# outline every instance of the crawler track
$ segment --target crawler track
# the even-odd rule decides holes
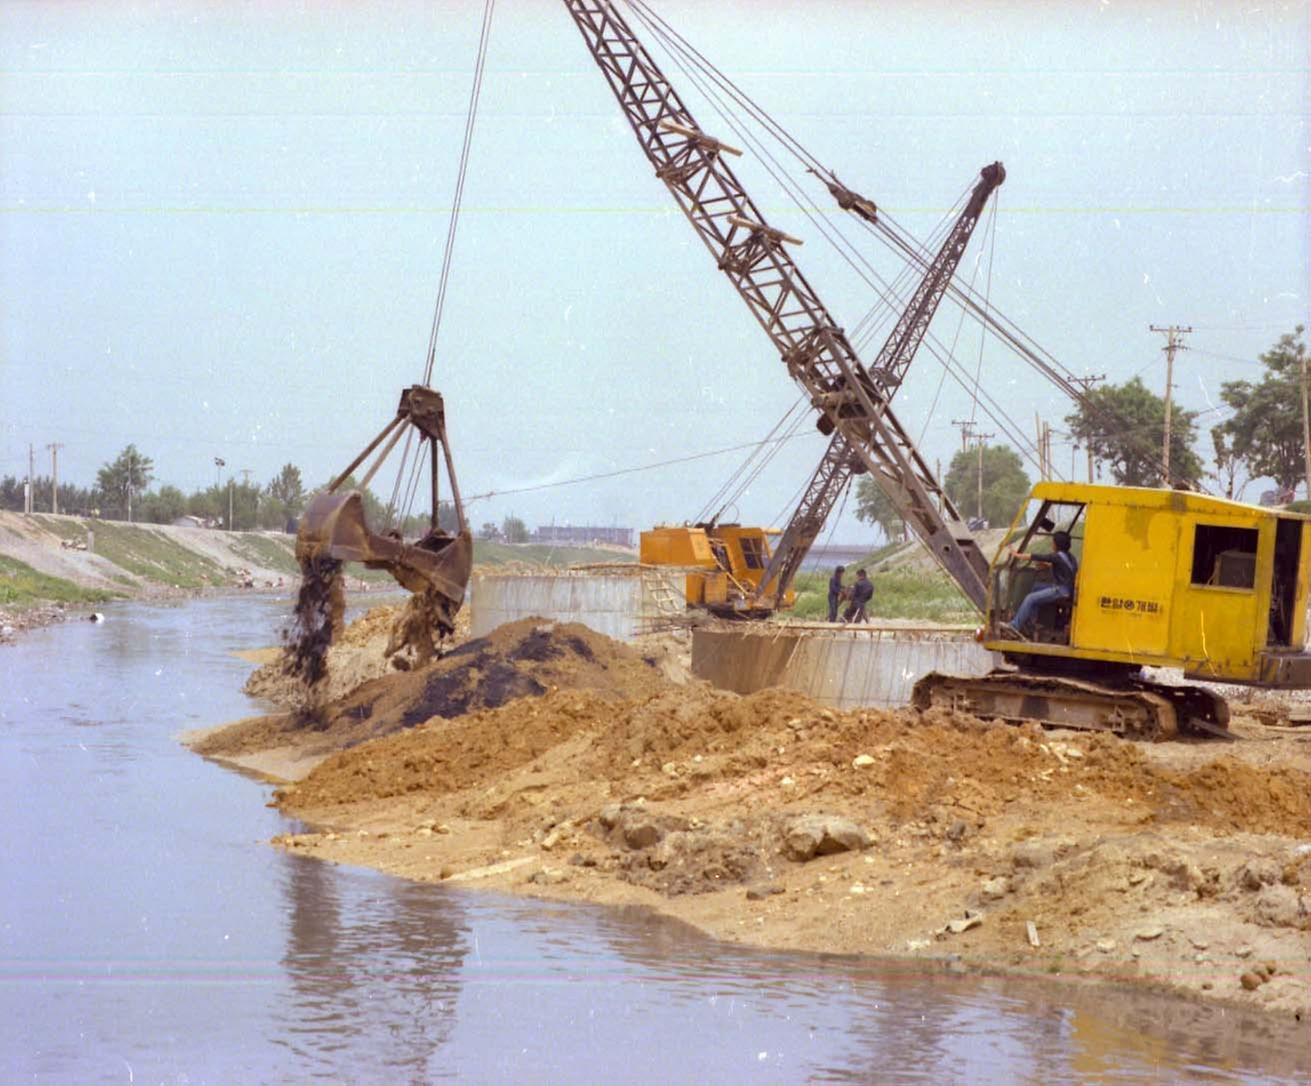
[[[916,683],[911,701],[917,709],[939,707],[1015,723],[1033,721],[1048,726],[1108,731],[1128,737],[1165,740],[1184,732],[1225,735],[1229,710],[1224,700],[1200,687],[1168,686],[1135,679],[1112,683],[1000,670],[983,676],[969,677],[930,673]]]

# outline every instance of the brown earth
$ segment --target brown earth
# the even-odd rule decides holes
[[[672,680],[680,650],[622,646],[582,627],[528,620],[501,628],[421,670],[375,677],[334,702],[320,721],[288,714],[235,724],[196,744],[196,750],[302,779],[277,792],[279,807],[319,828],[278,840],[281,846],[331,861],[368,865],[419,880],[443,879],[544,896],[649,905],[723,938],[782,948],[946,959],[967,967],[1149,983],[1300,1015],[1311,1010],[1311,732],[1272,726],[1268,700],[1233,725],[1241,742],[1136,744],[1107,736],[1002,726],[940,712],[832,711],[795,692],[772,690],[744,697]]]

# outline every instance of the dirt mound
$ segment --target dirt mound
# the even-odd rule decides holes
[[[301,783],[278,794],[281,807],[291,810],[327,807],[418,792],[437,797],[489,782],[530,762],[582,732],[593,730],[616,706],[612,698],[591,690],[556,691],[538,699],[519,701],[495,710],[476,711],[450,719],[435,719],[422,726],[328,757]]]
[[[203,740],[194,748],[202,753],[220,756],[271,748],[294,742],[314,752],[326,753],[417,726],[433,718],[449,719],[504,705],[521,698],[537,698],[557,690],[589,690],[617,697],[641,696],[669,686],[656,667],[625,646],[578,624],[559,625],[527,618],[498,628],[486,637],[465,642],[445,656],[418,670],[388,673],[363,684],[312,714],[296,712],[241,722]],[[513,730],[515,717],[535,711],[517,709],[507,725],[507,735]],[[381,625],[381,615],[368,618],[375,627]],[[459,729],[467,731],[472,719]]]
[[[673,687],[638,671],[639,683],[616,682],[575,646],[548,675],[547,669],[574,633],[516,624],[498,631],[500,653],[483,642],[470,643],[467,665],[451,662],[381,691],[376,683],[345,700],[332,727],[360,720],[359,738],[393,731],[435,716],[457,716],[329,759],[299,786],[291,805],[298,809],[374,799],[417,791],[439,796],[491,783],[549,753],[567,762],[569,779],[596,782],[595,792],[704,803],[746,814],[815,801],[898,825],[927,820],[939,835],[956,822],[974,823],[1030,803],[1057,802],[1073,813],[1086,804],[1122,824],[1178,823],[1230,832],[1301,834],[1311,815],[1311,776],[1293,768],[1257,769],[1225,754],[1183,770],[1154,766],[1136,745],[1109,736],[1066,734],[1057,739],[1035,726],[1014,728],[942,712],[880,711],[834,712],[795,692],[773,689],[742,697],[703,686]],[[553,681],[559,692],[494,708],[496,699],[533,692]]]

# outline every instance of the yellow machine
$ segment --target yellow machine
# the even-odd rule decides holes
[[[734,524],[702,524],[698,525],[665,526],[642,532],[640,536],[640,562],[645,565],[681,567],[686,570],[684,590],[687,606],[703,608],[722,617],[760,617],[773,609],[758,590],[772,554],[769,537],[777,533],[765,529]],[[795,592],[789,591],[784,594],[782,606],[791,607],[795,601]]]
[[[1206,688],[1150,682],[1139,676],[1142,667],[1179,668],[1190,679],[1276,688],[1311,686],[1311,655],[1305,652],[1309,517],[1181,491],[1048,482],[1036,486],[991,565],[984,644],[1019,669],[974,679],[930,674],[916,686],[915,704],[950,706],[983,715],[1151,735],[1171,734],[1182,728],[1221,731],[1229,718],[1224,700]],[[1055,532],[1068,532],[1078,567],[1073,600],[1044,604],[1026,636],[1018,639],[1007,625],[1045,568],[1014,554],[1050,552]]]

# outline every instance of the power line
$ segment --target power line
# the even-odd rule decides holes
[[[465,504],[493,497],[538,491],[653,470],[663,467],[700,460],[761,446],[762,442],[750,442],[639,466],[592,474],[554,482],[522,487],[490,491],[465,497]],[[776,444],[792,440],[805,435],[794,433],[769,440]]]

